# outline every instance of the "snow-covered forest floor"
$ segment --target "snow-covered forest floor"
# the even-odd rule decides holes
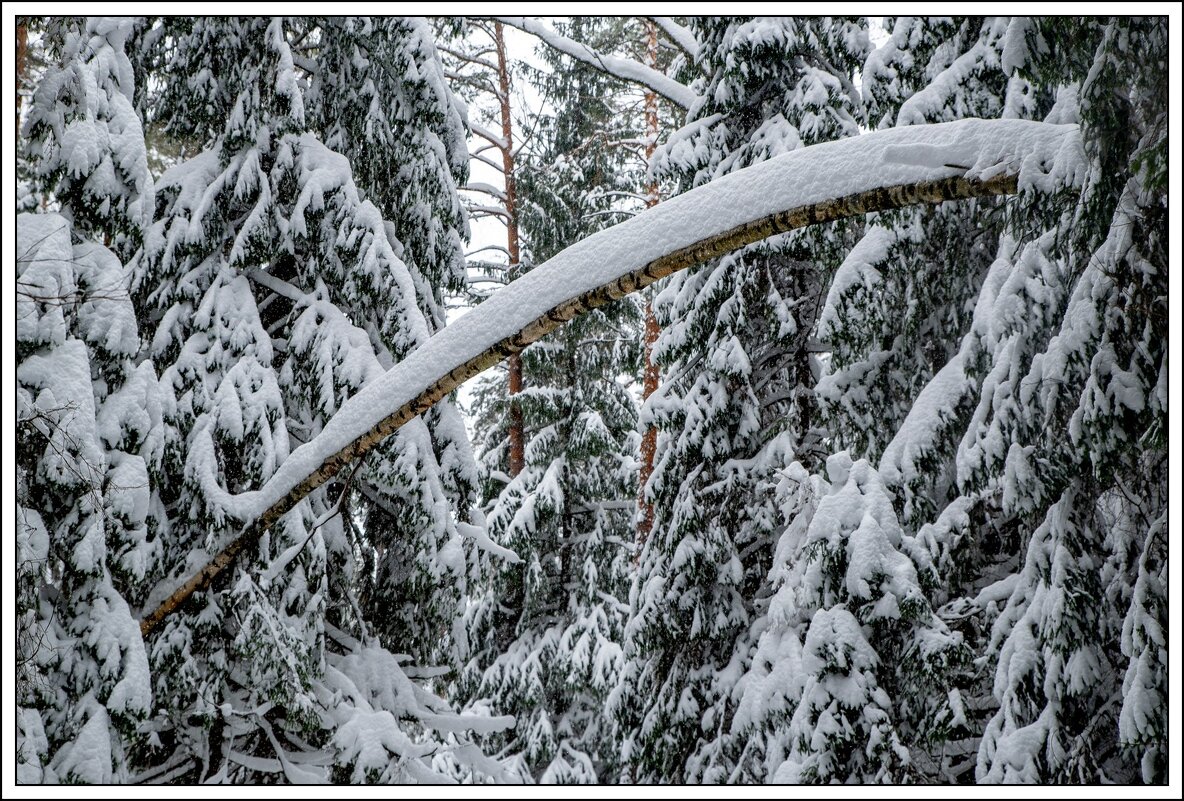
[[[1179,790],[1179,531],[1169,407],[1179,401],[1178,306],[1177,131],[1179,14],[1141,17],[4,17],[16,71],[15,202],[4,308],[15,322],[6,375],[7,487],[15,487],[13,536],[6,537],[7,785],[63,783],[1144,784]]]

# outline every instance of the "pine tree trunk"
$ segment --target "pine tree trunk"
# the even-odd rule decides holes
[[[657,431],[654,426],[648,426],[643,434],[640,450],[639,492],[638,496],[639,518],[637,526],[635,558],[639,560],[641,552],[652,529],[654,517],[653,505],[645,499],[645,489],[654,467]],[[645,305],[643,403],[657,390],[659,382],[659,372],[653,356],[653,350],[660,331],[652,306],[652,297],[647,297]],[[655,92],[650,91],[645,94],[646,141],[645,152],[647,164],[651,164],[656,145],[658,130],[657,97]],[[657,29],[653,22],[647,20],[647,66],[657,69]],[[656,180],[651,180],[647,186],[646,201],[647,208],[657,205],[659,201],[659,190]]]
[[[505,203],[507,234],[507,248],[510,260],[507,278],[512,281],[518,275],[520,268],[520,248],[516,204],[515,166],[510,98],[510,80],[506,56],[502,22],[495,22],[494,27],[498,72],[499,99],[503,145],[499,149],[502,155],[505,189]],[[517,476],[524,467],[524,427],[522,411],[516,397],[524,389],[521,357],[516,353],[508,358],[509,388],[509,473],[511,477]]]

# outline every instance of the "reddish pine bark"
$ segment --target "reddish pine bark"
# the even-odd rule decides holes
[[[650,425],[644,432],[640,448],[641,465],[639,475],[639,492],[638,497],[639,515],[636,534],[638,559],[653,526],[654,513],[653,505],[645,499],[645,488],[653,472],[656,448],[657,429]],[[645,306],[643,403],[658,389],[659,371],[653,357],[653,349],[660,330],[652,309],[652,300],[648,298]],[[653,91],[645,93],[646,145],[645,152],[647,162],[651,162],[655,148],[658,131],[657,96]],[[647,21],[647,66],[657,68],[657,29],[653,21]],[[659,201],[658,183],[652,179],[647,187],[647,207],[655,206]]]
[[[507,249],[509,253],[510,263],[507,279],[512,280],[517,276],[520,264],[519,233],[516,212],[516,186],[514,166],[513,139],[510,99],[510,80],[506,57],[502,22],[495,22],[494,27],[498,72],[498,83],[503,146],[499,146],[502,156],[505,187],[505,210],[507,214]],[[516,353],[508,358],[509,386],[509,473],[511,477],[517,476],[524,467],[524,427],[522,411],[516,397],[523,389],[523,378],[521,356]]]

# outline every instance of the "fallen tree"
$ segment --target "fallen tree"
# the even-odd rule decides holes
[[[216,486],[208,487],[227,512],[243,523],[240,533],[195,574],[187,578],[140,623],[145,638],[192,595],[210,586],[270,525],[355,460],[472,377],[531,344],[575,316],[636,291],[668,275],[783,232],[871,212],[976,197],[1010,195],[1027,190],[1048,191],[1059,185],[1059,173],[1081,160],[1077,127],[1016,120],[965,120],[959,122],[892,129],[805,148],[737,172],[654,207],[617,226],[582,240],[513,282],[435,336],[349,400],[318,436],[293,452],[261,489],[233,496]]]

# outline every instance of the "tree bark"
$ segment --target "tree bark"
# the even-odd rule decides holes
[[[505,190],[504,204],[506,213],[507,241],[510,262],[507,272],[508,281],[516,278],[520,270],[520,245],[516,206],[515,160],[513,149],[513,136],[510,97],[511,85],[505,50],[503,26],[499,20],[494,22],[494,34],[498,71],[499,100],[503,145],[498,147],[502,155]],[[509,464],[509,476],[514,477],[519,475],[524,467],[524,426],[522,410],[517,397],[524,389],[521,357],[516,353],[508,358]]]
[[[645,498],[645,488],[653,472],[656,449],[657,429],[652,425],[646,427],[641,441],[638,498],[639,516],[637,525],[635,559],[640,560],[641,553],[653,527],[654,513],[653,505]],[[642,396],[643,404],[657,390],[659,383],[659,371],[653,357],[653,351],[660,329],[653,312],[652,297],[647,297],[645,305],[644,338],[644,367]],[[646,160],[651,170],[658,132],[657,94],[649,90],[645,95],[646,141],[645,150]],[[653,21],[646,20],[647,42],[647,66],[653,69],[657,68],[657,27]],[[646,208],[656,206],[659,201],[659,186],[652,177],[647,187]]]

